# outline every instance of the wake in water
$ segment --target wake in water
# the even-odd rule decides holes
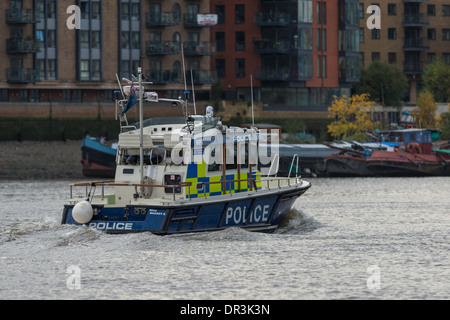
[[[32,233],[39,231],[46,231],[50,229],[53,229],[59,226],[59,223],[49,219],[45,219],[44,221],[36,221],[25,223],[16,223],[7,225],[0,228],[0,243],[6,242],[13,241],[17,239],[22,236],[25,236]]]
[[[280,224],[278,228],[273,233],[280,234],[299,234],[308,233],[313,231],[323,226],[320,222],[311,217],[306,216],[303,212],[295,208],[292,208]]]

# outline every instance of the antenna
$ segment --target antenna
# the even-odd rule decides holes
[[[143,161],[144,163],[143,144],[143,97],[142,74],[142,68],[138,66],[138,70],[139,92],[139,111],[140,133],[140,183],[143,184]]]
[[[123,89],[118,76],[116,72],[116,78],[119,85],[120,90],[122,94],[122,98],[125,99],[125,95],[124,94]]]
[[[192,69],[190,70],[191,76],[191,83],[193,95],[194,111],[195,116],[197,114],[196,109],[195,91],[194,89],[193,74]]]
[[[181,49],[182,57],[183,73],[184,77],[185,91],[187,91],[186,74],[185,64],[184,55],[183,45],[181,42]]]
[[[251,98],[252,114],[252,127],[254,127],[254,113],[253,98],[253,89],[252,74],[250,75],[251,85]]]

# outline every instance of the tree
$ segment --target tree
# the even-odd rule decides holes
[[[364,94],[360,95],[353,95],[351,98],[344,95],[340,98],[334,97],[335,99],[329,109],[329,116],[336,120],[329,125],[328,126],[328,132],[334,137],[345,139],[363,140],[363,132],[367,131],[372,132],[379,123],[371,121],[371,113],[374,109],[375,103],[369,100],[369,94]]]
[[[441,138],[450,140],[450,104],[447,105],[447,110],[449,111],[441,113],[437,118],[437,126],[441,131]]]
[[[450,66],[439,60],[433,63],[426,65],[423,76],[424,85],[433,95],[435,101],[441,102],[445,102],[450,101]]]
[[[412,114],[414,118],[414,123],[416,127],[425,128],[434,128],[436,125],[436,116],[437,106],[434,101],[432,93],[428,90],[420,91],[417,101],[417,108],[412,111]]]
[[[407,80],[402,71],[397,65],[379,61],[374,61],[368,68],[361,70],[360,82],[354,85],[355,92],[358,94],[369,93],[372,99],[384,106],[401,106],[401,99],[409,87]]]

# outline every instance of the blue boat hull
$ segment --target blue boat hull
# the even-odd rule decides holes
[[[296,199],[304,193],[310,186],[304,188],[263,195],[255,195],[238,199],[203,202],[195,204],[185,204],[177,206],[158,206],[128,205],[124,207],[115,207],[99,205],[93,205],[94,217],[87,225],[91,227],[111,233],[150,232],[161,235],[192,232],[220,230],[231,227],[240,227],[250,231],[271,232],[277,227],[291,208]],[[72,217],[73,205],[65,205],[63,213],[62,224],[72,224],[79,225]]]

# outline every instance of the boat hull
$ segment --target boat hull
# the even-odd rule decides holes
[[[450,162],[440,157],[433,154],[415,154],[403,152],[389,152],[379,151],[373,153],[371,157],[367,158],[367,166],[375,175],[396,176],[450,176]]]
[[[220,230],[231,227],[240,227],[250,231],[271,232],[276,228],[290,210],[295,200],[299,197],[310,187],[309,183],[294,189],[268,193],[257,192],[247,196],[223,196],[207,201],[191,201],[177,205],[128,205],[124,206],[102,205],[93,205],[94,215],[91,221],[85,224],[90,227],[112,233],[151,232],[159,235]],[[72,217],[73,205],[65,205],[61,224],[70,224],[79,225]]]
[[[349,156],[341,155],[331,155],[333,156],[326,157],[324,161],[325,162],[326,170],[329,176],[351,176],[355,177],[362,176],[372,176],[373,172],[368,169],[364,158],[353,157]]]
[[[82,174],[87,177],[112,178],[115,176],[115,171],[116,165],[115,163],[117,150],[108,147],[100,143],[97,139],[93,138],[84,138],[82,142],[82,161],[81,159],[82,166]]]

